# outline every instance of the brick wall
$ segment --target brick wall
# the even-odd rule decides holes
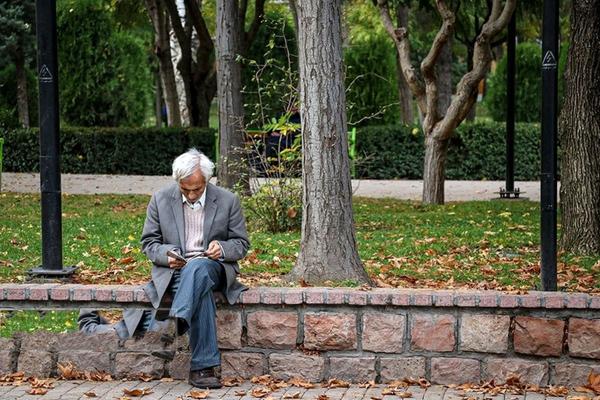
[[[230,307],[219,303],[218,320],[223,376],[237,375],[245,378],[268,373],[281,380],[297,375],[313,381],[336,378],[360,382],[375,380],[384,382],[405,377],[424,377],[435,383],[459,383],[495,379],[496,383],[502,382],[511,374],[521,375],[522,381],[540,385],[584,385],[590,370],[600,374],[600,297],[583,294],[532,292],[520,296],[495,292],[376,289],[372,290],[305,288],[257,288],[244,293],[238,304]],[[57,363],[71,361],[81,370],[105,370],[117,377],[141,374],[187,379],[190,358],[186,337],[179,338],[171,345],[164,344],[156,333],[122,343],[113,335],[84,336],[78,333],[56,334],[37,332],[0,340],[0,373],[20,370],[41,376],[56,374]],[[116,301],[117,295],[125,302],[144,301],[137,287],[99,288],[71,285],[57,299],[72,307],[91,301],[100,301],[96,294],[101,293],[106,302]],[[19,304],[48,305],[47,301],[36,303],[31,297],[51,299],[57,287],[48,287],[46,293],[38,286],[19,291],[8,285],[0,285],[0,306],[16,300]],[[171,362],[150,355],[153,350],[177,350]]]

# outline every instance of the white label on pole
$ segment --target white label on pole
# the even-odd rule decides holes
[[[39,78],[40,82],[46,83],[50,83],[53,81],[53,77],[50,71],[46,65],[44,63],[41,68],[39,74]]]
[[[549,69],[556,68],[557,64],[556,59],[553,53],[550,50],[545,53],[542,63],[542,68],[545,69]]]

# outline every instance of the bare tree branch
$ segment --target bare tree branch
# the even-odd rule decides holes
[[[490,43],[491,39],[502,29],[508,24],[516,5],[516,0],[507,0],[501,13],[498,11],[493,11],[483,27],[481,32],[476,40],[473,57],[473,69],[463,76],[457,86],[456,95],[454,96],[446,114],[442,120],[437,124],[434,130],[434,136],[441,140],[449,138],[452,132],[468,112],[472,103],[475,91],[479,83],[485,76],[489,67],[492,57]],[[492,9],[495,10],[499,7],[500,0],[495,0]],[[491,20],[494,15],[498,16],[495,20]]]
[[[263,19],[264,15],[264,10],[265,0],[255,0],[255,8],[254,17],[249,30],[245,33],[244,46],[246,50],[249,48],[255,37],[259,29]],[[245,25],[241,25],[242,27]]]
[[[423,127],[425,131],[430,131],[430,127],[434,125],[438,120],[437,110],[438,94],[438,87],[434,68],[443,48],[453,34],[455,21],[455,14],[448,6],[444,0],[437,0],[436,3],[438,11],[443,20],[442,25],[437,33],[429,52],[423,60],[421,64],[421,70],[425,81],[426,99],[426,111],[423,123]]]
[[[199,6],[196,0],[184,0],[186,10],[197,33],[200,41],[204,45],[212,50],[214,46],[210,33],[207,27],[203,16]]]
[[[390,15],[388,0],[377,0],[377,4],[384,27],[394,42],[398,52],[401,68],[407,83],[417,102],[417,104],[422,114],[426,114],[426,107],[425,88],[423,83],[418,77],[412,65],[410,54],[410,47],[408,38],[407,27],[401,26],[395,28]]]

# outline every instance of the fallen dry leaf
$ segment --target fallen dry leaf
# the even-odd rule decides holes
[[[267,385],[271,383],[273,380],[273,379],[270,374],[269,376],[267,373],[267,375],[255,376],[251,378],[251,382],[255,384]]]
[[[329,397],[328,396],[324,394],[320,394],[317,399],[318,400],[329,400]]]
[[[49,389],[54,387],[54,381],[51,379],[42,379],[34,378],[32,377],[27,380],[30,384],[32,388],[44,388]]]
[[[152,389],[146,388],[140,388],[136,389],[123,389],[123,393],[128,396],[138,397],[142,397],[149,394],[153,393]]]
[[[300,388],[310,389],[315,387],[315,385],[301,378],[297,377],[294,377],[289,380],[288,381],[289,384],[296,387],[302,387]]]
[[[368,381],[370,382],[360,383],[359,382],[358,387],[361,388],[372,388],[377,387],[377,384],[373,381]]]
[[[257,388],[253,388],[251,392],[251,395],[256,398],[261,398],[265,397],[271,393],[271,390],[265,387],[255,387]]]
[[[195,399],[206,399],[209,395],[209,390],[198,390],[194,389],[187,393],[187,396],[192,398]]]
[[[174,382],[174,379],[169,377],[163,377],[165,378],[161,378],[160,381],[163,382]]]
[[[301,396],[301,392],[299,391],[292,393],[286,393],[283,397],[283,399],[299,399]]]
[[[336,379],[331,379],[322,385],[322,387],[333,388],[348,388],[350,387],[350,383],[342,380]]]
[[[234,392],[235,396],[241,396],[239,397],[245,396],[247,392],[245,391],[236,391]]]
[[[594,372],[590,372],[588,376],[588,383],[587,387],[593,390],[596,394],[600,394],[600,374],[595,374]]]
[[[33,395],[45,395],[48,391],[48,389],[42,388],[32,388],[26,393]]]
[[[245,381],[241,378],[237,377],[226,377],[222,379],[222,382],[223,386],[227,387],[231,387],[238,386]]]
[[[97,397],[97,395],[93,392],[89,391],[91,392],[86,392],[85,391],[84,396],[92,398]]]

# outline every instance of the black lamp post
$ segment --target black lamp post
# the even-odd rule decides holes
[[[36,0],[36,22],[38,65],[39,103],[40,158],[42,249],[42,266],[29,271],[29,275],[41,277],[63,277],[71,275],[76,268],[72,267],[64,269],[62,263],[62,237],[61,194],[59,140],[57,39],[56,22],[56,0]]]
[[[541,133],[541,275],[542,289],[548,291],[557,291],[557,285],[557,110],[558,50],[558,30],[559,4],[558,0],[544,0],[543,13],[542,60],[542,110]]]

